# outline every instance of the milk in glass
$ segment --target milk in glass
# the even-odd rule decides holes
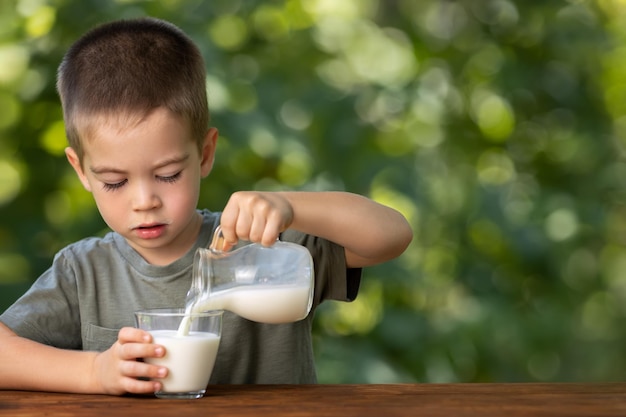
[[[176,330],[153,330],[151,333],[156,344],[164,345],[166,352],[165,356],[160,358],[145,358],[145,362],[167,367],[169,371],[168,376],[160,380],[164,386],[161,391],[183,393],[204,390],[208,384],[215,362],[220,340],[218,335],[211,333],[192,331],[183,336],[179,336]]]

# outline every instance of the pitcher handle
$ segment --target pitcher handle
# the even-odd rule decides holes
[[[212,252],[217,253],[221,253],[225,252],[226,242],[222,233],[221,225],[218,225],[214,231],[212,240],[209,248]],[[280,242],[280,235],[276,240],[276,242]]]
[[[213,236],[209,249],[214,252],[218,252],[219,253],[224,252],[224,249],[226,242],[222,233],[221,225],[218,225],[215,230]]]

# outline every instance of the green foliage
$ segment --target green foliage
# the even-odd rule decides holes
[[[241,189],[340,189],[364,194],[404,212],[417,235],[409,249],[397,260],[365,270],[360,296],[354,303],[326,303],[319,311],[314,330],[321,382],[580,381],[618,380],[626,373],[623,351],[626,333],[619,324],[626,314],[626,198],[624,148],[626,141],[626,50],[624,46],[626,6],[617,0],[524,2],[520,0],[437,1],[219,0],[204,2],[189,0],[147,1],[5,0],[0,5],[0,306],[4,308],[49,265],[54,253],[67,243],[105,230],[89,194],[80,187],[62,153],[65,144],[60,107],[54,88],[55,69],[69,44],[93,25],[108,20],[148,15],[167,19],[183,28],[200,45],[206,58],[212,122],[221,134],[214,171],[204,183],[200,206],[219,211],[233,191]]]

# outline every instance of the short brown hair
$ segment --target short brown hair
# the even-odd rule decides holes
[[[130,20],[121,20],[101,25],[88,32],[73,44],[64,56],[58,70],[57,87],[63,108],[65,125],[69,144],[82,160],[83,151],[80,139],[89,125],[103,116],[119,116],[125,113],[143,118],[159,107],[165,108],[188,122],[192,136],[200,145],[208,130],[209,116],[206,88],[205,66],[200,51],[190,38],[173,24],[153,18],[143,18]]]

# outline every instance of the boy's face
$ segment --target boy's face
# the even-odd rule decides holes
[[[112,118],[99,125],[92,136],[83,140],[84,155],[81,162],[72,148],[66,148],[66,154],[84,187],[92,193],[101,215],[110,228],[125,237],[131,246],[151,264],[166,265],[183,256],[195,242],[201,225],[201,219],[196,210],[201,179],[209,174],[212,166],[217,135],[216,129],[211,129],[204,141],[202,151],[198,152],[197,142],[191,139],[188,124],[164,109],[157,109],[139,123],[126,126],[121,124],[121,118]]]

